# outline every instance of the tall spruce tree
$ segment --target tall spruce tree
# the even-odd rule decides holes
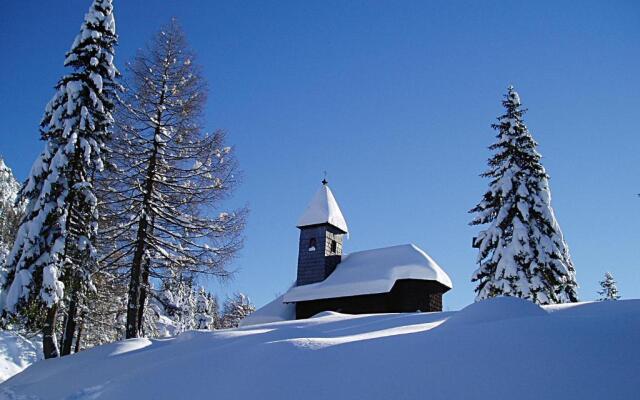
[[[117,40],[112,0],[94,0],[63,64],[74,71],[62,77],[56,86],[56,93],[46,107],[41,124],[41,138],[46,142],[43,152],[34,163],[29,176],[19,195],[28,205],[5,269],[2,275],[2,306],[8,313],[20,315],[33,327],[42,328],[44,354],[46,358],[57,357],[59,353],[55,332],[59,305],[65,295],[65,284],[71,300],[67,311],[71,313],[80,291],[92,287],[91,276],[96,264],[95,240],[98,218],[93,183],[94,174],[103,167],[103,154],[113,121],[111,113],[114,106],[117,70],[114,65],[114,50]],[[75,315],[67,315],[67,323],[74,321]]]
[[[509,87],[503,103],[506,111],[492,127],[498,131],[497,140],[490,148],[496,153],[488,162],[489,170],[481,175],[491,179],[490,185],[481,202],[469,212],[477,214],[470,225],[489,224],[474,239],[474,246],[479,249],[477,261],[479,266],[472,275],[472,281],[478,283],[476,289],[476,301],[501,295],[525,298],[539,304],[545,304],[577,301],[575,271],[567,247],[551,206],[551,198],[547,174],[541,163],[541,155],[536,151],[537,144],[529,132],[523,120],[525,109],[521,108],[520,97],[513,87]]]
[[[611,273],[606,271],[604,280],[600,282],[601,290],[597,292],[601,296],[599,299],[600,301],[609,300],[616,300],[620,299],[619,291],[618,291],[616,283]]]
[[[119,221],[112,224],[103,236],[114,246],[104,255],[105,265],[127,272],[129,279],[126,331],[126,338],[143,336],[145,308],[152,289],[152,279],[169,279],[172,272],[179,269],[184,276],[201,273],[224,277],[229,274],[225,267],[241,246],[245,210],[227,211],[221,208],[221,202],[233,189],[238,178],[232,150],[226,144],[223,132],[208,134],[201,129],[202,110],[206,99],[206,86],[181,28],[173,21],[157,34],[145,50],[140,51],[127,70],[122,106],[118,108],[118,126],[112,148],[113,172],[104,176],[105,193],[102,197],[110,219]]]

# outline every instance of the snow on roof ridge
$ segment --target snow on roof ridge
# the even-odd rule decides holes
[[[305,211],[299,219],[297,225],[298,228],[302,227],[327,223],[332,225],[348,234],[348,227],[338,204],[331,190],[327,184],[323,184],[321,188],[316,193],[307,207]]]
[[[404,243],[406,244],[401,244],[382,247],[372,249],[362,250],[350,253],[347,253],[343,255],[343,259],[342,260],[349,255],[356,255],[362,253],[369,253],[375,251],[387,250],[389,249],[405,247],[411,247],[421,252],[423,252],[418,246],[412,243]]]
[[[405,244],[356,252],[343,256],[342,260],[333,273],[323,281],[291,288],[283,297],[283,302],[287,303],[312,300],[390,292],[397,280],[406,279],[414,279],[435,281],[449,288],[453,287],[450,277],[444,271],[428,254],[414,244]]]

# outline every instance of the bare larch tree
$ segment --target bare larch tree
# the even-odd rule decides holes
[[[223,210],[221,203],[233,190],[237,182],[237,167],[231,147],[226,145],[224,132],[204,133],[201,124],[207,89],[194,57],[178,24],[174,20],[159,32],[128,66],[124,82],[125,91],[116,117],[116,127],[111,156],[113,166],[103,179],[103,186],[109,189],[102,195],[103,206],[110,211],[104,216],[111,221],[103,235],[112,248],[102,256],[105,268],[123,270],[129,278],[126,329],[126,338],[143,336],[142,321],[152,279],[163,279],[170,270],[180,269],[185,274],[208,274],[220,277],[229,277],[228,264],[241,247],[246,209]]]

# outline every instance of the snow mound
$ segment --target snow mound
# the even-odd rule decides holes
[[[70,356],[36,363],[0,386],[0,398],[59,399],[79,398],[120,399],[276,399],[338,400],[347,399],[492,399],[515,398],[522,400],[558,399],[570,400],[637,399],[640,350],[637,340],[640,329],[640,299],[581,304],[564,307],[541,308],[515,299],[498,298],[475,304],[459,312],[353,315],[331,314],[325,317],[281,322],[211,332],[195,331],[172,338],[156,340],[137,340],[105,345]]]
[[[312,316],[311,318],[316,318],[331,317],[335,317],[345,315],[340,313],[332,311],[323,311]]]
[[[474,303],[468,306],[456,313],[446,321],[446,326],[458,324],[471,324],[486,323],[503,320],[544,316],[549,315],[543,308],[529,301],[518,298],[504,296],[506,297],[499,297]]]
[[[150,340],[146,338],[139,338],[137,339],[130,339],[122,341],[112,344],[113,350],[109,354],[109,356],[115,356],[123,354],[142,349],[152,344]]]
[[[43,358],[41,344],[41,337],[36,337],[31,340],[17,333],[6,331],[0,331],[0,382],[2,382],[26,368],[35,362]]]

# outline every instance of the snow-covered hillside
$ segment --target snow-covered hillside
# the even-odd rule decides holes
[[[64,358],[39,362],[0,386],[0,393],[4,398],[79,399],[166,399],[189,398],[246,399],[482,399],[629,399],[638,397],[638,372],[640,368],[640,300],[615,301],[542,307],[514,298],[498,298],[474,304],[458,312],[350,316],[327,312],[309,320],[281,322],[213,332],[191,331],[174,338],[157,340],[135,339],[103,346]]]

